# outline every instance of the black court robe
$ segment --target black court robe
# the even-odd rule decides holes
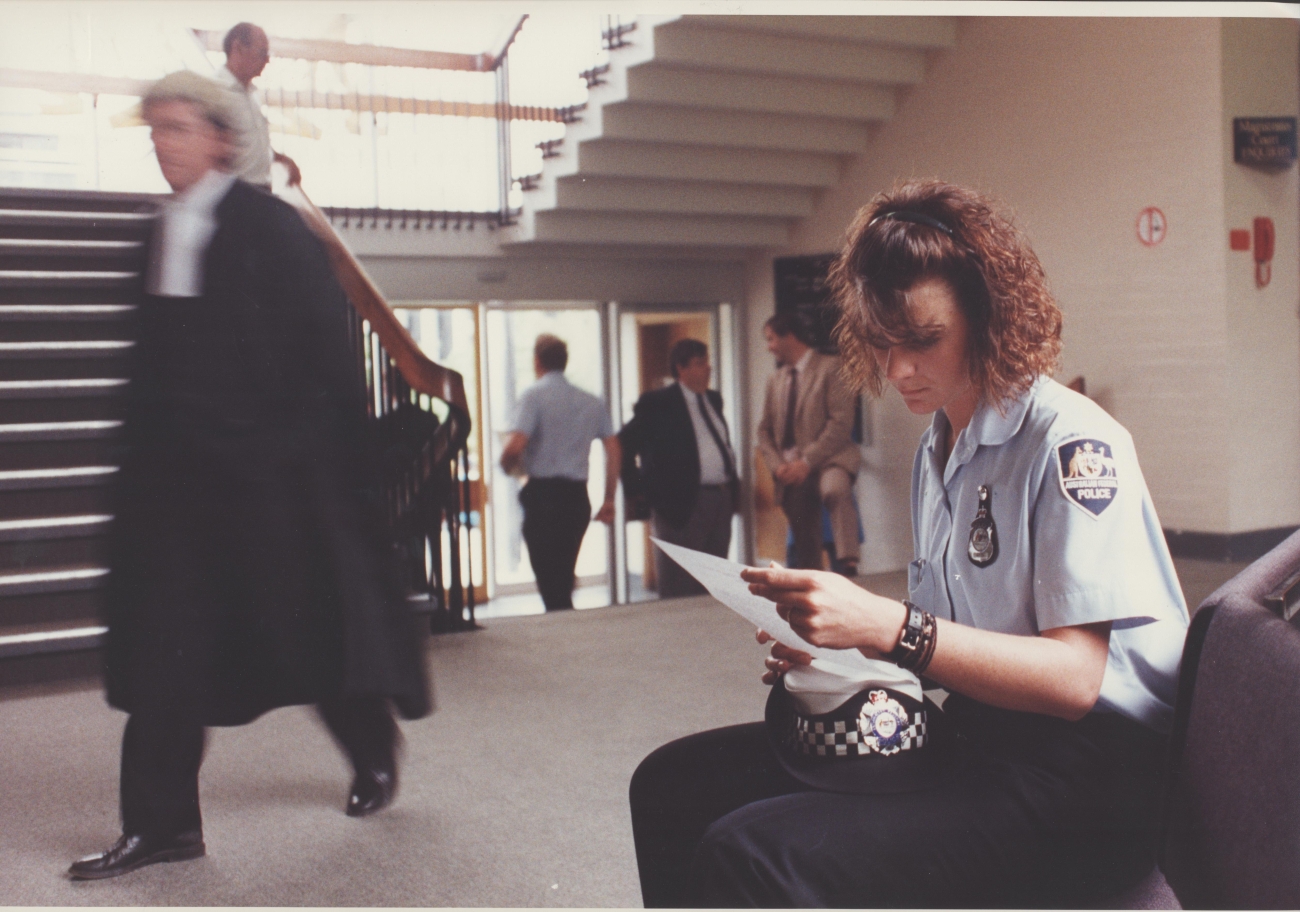
[[[107,599],[106,681],[108,702],[122,710],[177,715],[211,725],[242,724],[275,707],[318,702],[345,695],[390,696],[401,714],[412,719],[430,711],[421,639],[400,587],[383,522],[382,499],[367,442],[365,389],[347,334],[348,307],[322,246],[290,206],[238,180],[216,208],[218,227],[205,256],[202,298],[182,299],[142,296],[110,557]]]

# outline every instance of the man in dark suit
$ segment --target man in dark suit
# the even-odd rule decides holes
[[[630,515],[645,515],[637,506],[648,504],[657,538],[725,558],[730,545],[731,519],[738,505],[739,483],[719,392],[708,388],[711,372],[706,344],[694,339],[681,339],[670,351],[670,365],[676,382],[664,388],[644,393],[634,406],[634,417],[619,434],[623,452],[623,482],[632,506]],[[705,592],[702,586],[657,548],[655,562],[659,596],[664,598]]]
[[[128,712],[120,771],[123,835],[111,849],[73,864],[74,879],[110,878],[156,862],[185,860],[205,855],[197,785],[207,725],[241,725],[278,706],[314,703],[354,766],[355,777],[345,811],[353,817],[373,813],[391,802],[396,784],[396,728],[389,701],[408,719],[428,713],[429,701],[419,641],[392,567],[365,441],[365,393],[348,340],[347,307],[322,247],[290,206],[228,174],[231,146],[228,92],[194,73],[174,73],[152,86],[142,103],[163,175],[176,193],[164,203],[151,242],[129,398],[107,603],[106,685],[109,704]]]

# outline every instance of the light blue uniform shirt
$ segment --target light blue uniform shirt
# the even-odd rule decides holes
[[[569,383],[561,370],[547,373],[522,394],[518,402],[512,430],[528,435],[528,442],[524,454],[524,469],[531,478],[564,478],[584,482],[588,479],[590,445],[593,440],[606,438],[613,434],[611,420],[601,400]]]
[[[1119,713],[1161,731],[1169,730],[1188,613],[1161,528],[1128,432],[1095,403],[1047,378],[1040,378],[1028,392],[1009,404],[1005,415],[981,403],[942,469],[942,443],[950,427],[942,410],[937,412],[918,449],[913,472],[912,497],[915,560],[909,570],[910,600],[936,615],[984,630],[1028,636],[1059,627],[1111,621],[1109,654],[1096,711]],[[977,517],[980,485],[991,490],[991,511],[998,541],[998,556],[986,566],[975,565],[968,553],[972,523]]]

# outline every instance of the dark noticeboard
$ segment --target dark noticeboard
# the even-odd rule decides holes
[[[832,336],[837,317],[826,282],[830,267],[835,258],[834,254],[781,257],[774,259],[775,300],[777,313],[795,312],[806,330],[810,344],[824,352],[832,353],[836,351]]]
[[[1244,165],[1269,168],[1285,168],[1295,162],[1297,157],[1297,119],[1293,117],[1251,117],[1233,119],[1234,147],[1234,162]]]

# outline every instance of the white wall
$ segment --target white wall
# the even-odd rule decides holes
[[[1225,226],[1220,249],[1225,260],[1228,398],[1224,423],[1229,429],[1229,531],[1294,525],[1300,513],[1300,325],[1296,308],[1300,297],[1297,168],[1269,172],[1233,163],[1233,117],[1297,116],[1300,106],[1300,84],[1297,80],[1300,27],[1293,21],[1230,19],[1223,22],[1221,42],[1224,105],[1219,127],[1225,191]],[[1264,289],[1256,286],[1253,254],[1229,251],[1226,240],[1228,228],[1250,229],[1255,216],[1272,217],[1278,234],[1271,281]]]
[[[1039,254],[1066,318],[1061,380],[1084,374],[1090,394],[1130,429],[1165,528],[1226,532],[1300,523],[1296,492],[1300,454],[1300,338],[1296,325],[1295,253],[1297,200],[1294,173],[1267,181],[1233,170],[1225,90],[1234,97],[1247,69],[1259,75],[1248,104],[1255,115],[1295,112],[1296,23],[1269,19],[1222,29],[1217,19],[973,18],[961,20],[956,49],[935,54],[923,83],[912,91],[797,233],[789,254],[837,250],[853,211],[900,178],[937,177],[985,191],[1007,203]],[[908,472],[920,426],[892,392],[875,405],[876,442],[858,490],[869,530],[863,565],[869,569],[903,566],[909,553]],[[1247,299],[1236,274],[1243,265],[1226,259],[1228,222],[1249,224],[1236,209],[1258,201],[1264,184],[1288,263],[1274,262],[1274,289]],[[1158,206],[1169,219],[1164,243],[1146,248],[1136,237],[1136,219],[1145,206]],[[771,287],[750,297],[750,336],[772,310]],[[1262,363],[1268,391],[1252,388],[1268,406],[1251,408],[1245,375]],[[770,257],[748,264],[751,288],[766,269],[770,286]],[[750,391],[761,396],[761,376],[754,376]],[[1262,434],[1277,432],[1278,439],[1261,446]],[[1257,319],[1244,320],[1244,307],[1255,307]]]

